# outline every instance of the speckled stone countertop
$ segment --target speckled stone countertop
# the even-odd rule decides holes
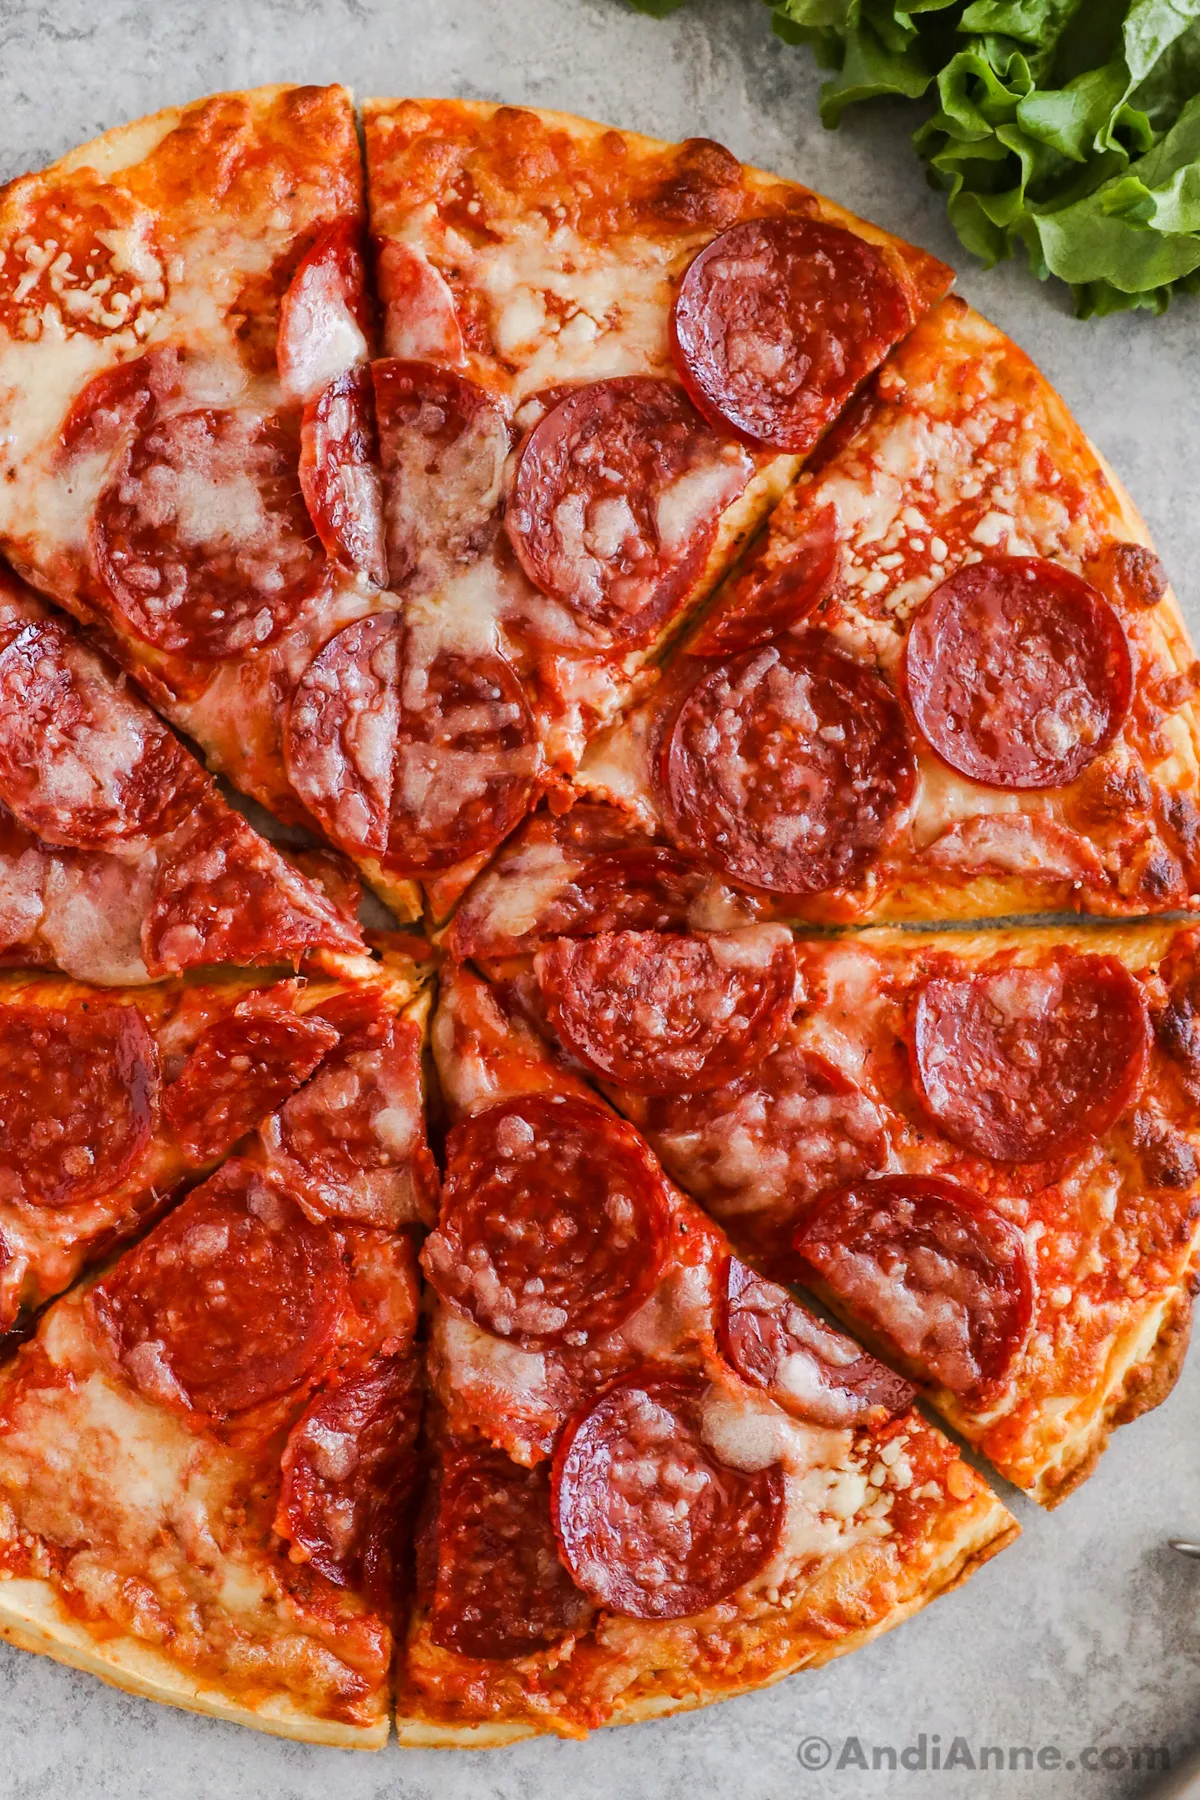
[[[1168,1402],[1116,1438],[1095,1477],[1051,1516],[1010,1495],[1024,1537],[958,1592],[860,1654],[767,1692],[676,1721],[599,1734],[584,1745],[542,1742],[491,1753],[386,1752],[374,1757],[289,1745],[127,1697],[73,1672],[0,1645],[0,1796],[83,1800],[376,1800],[581,1800],[602,1792],[621,1800],[828,1800],[999,1800],[1113,1800],[1143,1793],[1148,1777],[1134,1765],[1139,1746],[1179,1748],[1200,1732],[1200,1570],[1166,1549],[1169,1535],[1200,1534],[1200,1358],[1195,1356]],[[1148,521],[1196,631],[1200,631],[1200,304],[1184,302],[1163,321],[1136,314],[1085,325],[1071,318],[1062,295],[1010,267],[986,274],[964,257],[906,145],[906,113],[888,105],[828,135],[816,119],[817,74],[809,59],[772,39],[767,11],[752,0],[700,0],[665,24],[630,15],[618,0],[26,0],[0,0],[0,179],[40,165],[113,124],[219,89],[282,80],[344,80],[360,94],[450,94],[560,107],[669,138],[712,135],[745,159],[800,179],[957,265],[961,291],[1032,353],[1122,476]],[[983,1746],[1032,1750],[1033,1768],[971,1769]],[[896,1773],[870,1771],[875,1749],[908,1753]]]

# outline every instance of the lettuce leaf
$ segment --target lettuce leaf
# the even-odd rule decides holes
[[[949,216],[965,247],[990,264],[1023,249],[1035,274],[1069,282],[1081,317],[1140,307],[1161,313],[1178,292],[1200,292],[1200,0],[768,0],[780,38],[810,47],[832,74],[822,89],[821,116],[826,126],[837,126],[847,106],[884,94],[924,102],[927,113],[913,140],[932,180],[946,191]],[[683,0],[629,0],[639,10],[662,16]]]

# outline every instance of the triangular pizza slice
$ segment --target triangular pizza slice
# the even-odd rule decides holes
[[[1200,730],[1195,653],[1142,521],[1107,466],[1027,355],[953,296],[925,316],[844,416],[675,658],[661,687],[590,750],[579,783],[590,797],[621,807],[665,844],[788,920],[963,919],[1057,910],[1133,915],[1193,905],[1200,890]]]
[[[415,1344],[419,1297],[412,1227],[436,1212],[436,1173],[425,1142],[420,1067],[424,1001],[397,1016],[395,992],[382,983],[334,995],[318,1009],[340,1037],[315,1076],[265,1121],[254,1138],[101,1274],[55,1302],[0,1378],[0,1637],[82,1668],[132,1692],[308,1741],[374,1748],[388,1737],[393,1627],[405,1604],[423,1381]]]
[[[485,962],[505,996],[640,1129],[670,1174],[724,1227],[742,1254],[768,1275],[809,1284],[881,1354],[922,1384],[943,1415],[1009,1479],[1050,1506],[1090,1474],[1113,1428],[1155,1405],[1170,1391],[1186,1349],[1200,1236],[1199,1044],[1194,1017],[1200,994],[1197,929],[1165,924],[922,933],[878,928],[852,937],[793,939],[781,925],[699,933],[621,930],[551,939],[531,956]]]
[[[285,715],[297,682],[328,637],[368,610],[384,569],[368,361],[372,328],[366,278],[361,158],[352,103],[346,89],[280,86],[223,94],[116,129],[0,192],[0,420],[5,449],[0,497],[0,546],[27,579],[74,612],[144,687],[160,710],[196,739],[211,765],[289,824],[314,825],[288,780],[282,748]],[[398,885],[392,898],[411,914],[412,893]]]
[[[24,585],[0,567],[0,965],[57,967],[84,981],[129,985],[215,963],[361,965],[366,951],[350,897],[338,904],[250,826],[172,732],[105,657],[90,647],[70,620],[54,613]]]
[[[1016,1523],[951,1444],[913,1409],[911,1388],[791,1296],[732,1257],[725,1236],[669,1182],[639,1135],[553,1059],[543,1041],[476,974],[451,966],[443,975],[433,1046],[449,1121],[441,1214],[421,1256],[435,1295],[429,1352],[433,1478],[418,1536],[418,1602],[399,1670],[398,1723],[402,1744],[489,1745],[548,1731],[578,1737],[594,1726],[643,1720],[749,1690],[858,1646],[954,1585],[1016,1534]]]

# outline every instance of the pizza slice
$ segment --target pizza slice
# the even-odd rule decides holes
[[[574,770],[587,738],[631,696],[639,672],[705,595],[863,378],[952,279],[945,267],[800,187],[754,171],[705,139],[673,146],[562,115],[466,101],[378,100],[365,106],[369,201],[382,309],[382,352],[371,368],[381,465],[387,587],[372,618],[348,623],[307,667],[291,699],[284,746],[289,778],[304,804],[386,895],[396,877],[420,876],[433,915],[444,916],[473,872],[537,799]]]
[[[434,1472],[418,1536],[418,1602],[399,1670],[398,1725],[402,1744],[491,1745],[550,1731],[576,1738],[593,1726],[647,1719],[759,1687],[863,1643],[960,1581],[1016,1534],[1016,1523],[949,1442],[912,1408],[912,1389],[788,1294],[731,1257],[727,1240],[666,1178],[638,1134],[553,1060],[544,1044],[477,975],[450,966],[443,978],[433,1046],[450,1123],[441,1216],[421,1255],[435,1295],[429,1354]]]
[[[971,918],[1064,909],[1127,916],[1193,905],[1200,894],[1200,724],[1196,662],[1180,612],[1132,503],[1052,389],[1016,345],[954,297],[929,312],[845,415],[683,647],[657,691],[589,750],[578,784],[589,797],[626,809],[655,837],[792,921]]]
[[[419,1060],[425,1002],[398,1018],[391,997],[380,988],[334,995],[317,1010],[340,1036],[316,1074],[263,1123],[255,1137],[104,1272],[49,1307],[35,1336],[0,1373],[0,1637],[74,1665],[135,1693],[306,1741],[375,1748],[388,1737],[393,1628],[405,1604],[423,1381],[414,1342],[419,1305],[412,1225],[436,1209],[435,1173],[424,1138]]]
[[[279,86],[215,96],[117,129],[0,192],[0,426],[6,451],[0,495],[0,547],[26,578],[72,611],[146,690],[158,708],[197,741],[211,765],[289,824],[315,826],[287,778],[282,751],[283,720],[292,689],[327,639],[370,610],[385,571],[369,375],[372,323],[365,265],[361,159],[352,104],[346,89]],[[399,910],[412,914],[414,895],[401,884],[391,891]]]
[[[702,933],[620,930],[550,940],[533,955],[485,962],[503,996],[638,1127],[670,1175],[726,1229],[741,1254],[768,1275],[810,1285],[880,1353],[919,1382],[950,1423],[1006,1477],[1050,1506],[1090,1474],[1113,1428],[1157,1404],[1170,1392],[1186,1350],[1200,1237],[1200,1032],[1200,939],[1195,928],[1165,924],[930,933],[876,929],[845,939],[795,939],[777,923]]]
[[[70,620],[52,612],[23,584],[0,568],[0,963],[9,966],[54,966],[80,979],[112,986],[144,982],[205,965],[228,963],[355,967],[366,962],[354,893],[338,893],[336,902],[252,828],[179,741],[109,662],[86,643]]]

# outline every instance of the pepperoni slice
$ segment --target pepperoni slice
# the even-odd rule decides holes
[[[668,829],[676,844],[740,883],[793,896],[850,887],[861,880],[915,791],[916,768],[900,708],[878,674],[835,651],[823,637],[809,632],[800,641],[786,640],[745,653],[732,662],[701,668],[679,706],[663,747],[661,779]]]
[[[233,1015],[208,1027],[189,1054],[179,1074],[164,1093],[164,1115],[186,1155],[199,1163],[220,1156],[311,1075],[338,1038],[336,1028],[314,1017],[301,1016],[285,1005],[262,1000],[239,1006]]]
[[[704,1441],[704,1381],[646,1371],[620,1380],[564,1431],[554,1463],[554,1518],[563,1560],[577,1584],[600,1604],[621,1615],[646,1619],[678,1618],[700,1613],[724,1600],[759,1574],[776,1552],[785,1510],[785,1480],[779,1464],[749,1472],[728,1467]]]
[[[215,662],[264,645],[280,635],[325,580],[326,559],[311,527],[297,478],[299,457],[298,422],[289,413],[271,414],[248,408],[206,409],[152,417],[133,437],[116,474],[99,496],[91,527],[98,574],[133,632],[157,649]]]
[[[720,597],[689,648],[692,655],[729,657],[766,643],[802,622],[832,593],[840,568],[840,546],[836,510],[830,505],[821,509],[783,561],[778,561],[770,537],[764,534],[759,546]]]
[[[1145,1075],[1151,1032],[1141,986],[1117,958],[1063,955],[1041,969],[1016,966],[967,975],[930,978],[923,983],[914,1008],[911,1052],[917,1086],[928,1111],[951,1140],[973,1153],[998,1162],[1032,1162],[1076,1152],[1102,1135],[1132,1103]]]
[[[389,586],[427,591],[476,560],[494,538],[498,525],[502,473],[512,437],[507,416],[494,396],[462,375],[425,363],[388,359],[372,364],[383,485]]]
[[[285,398],[294,404],[308,405],[331,383],[367,358],[370,320],[366,294],[366,274],[362,248],[362,226],[356,219],[343,217],[323,230],[300,262],[281,303],[276,353],[279,376]]]
[[[559,938],[536,954],[535,971],[549,1020],[557,1038],[588,1071],[637,1092],[658,1094],[718,1088],[767,1055],[779,1041],[793,1010],[797,959],[790,935],[780,927],[760,926],[737,932],[688,937],[647,932],[606,933],[586,940]]]
[[[396,1554],[418,1476],[416,1442],[423,1406],[419,1364],[411,1355],[388,1354],[375,1357],[361,1372],[316,1397],[291,1432],[282,1460],[283,1478],[277,1527],[317,1570],[338,1585],[357,1585],[383,1607],[394,1599]]]
[[[878,249],[847,229],[812,218],[786,217],[742,221],[719,235],[689,264],[671,314],[675,362],[696,406],[718,428],[731,429],[749,442],[796,454],[807,452],[861,382],[914,322],[907,292]]]
[[[615,1330],[643,1303],[657,1282],[666,1250],[670,1208],[661,1175],[633,1129],[601,1107],[576,1098],[531,1093],[499,1104],[456,1125],[447,1138],[447,1171],[439,1229],[427,1240],[423,1256],[430,1280],[441,1295],[463,1307],[483,1329],[530,1349],[586,1344]]]
[[[354,367],[333,378],[305,408],[301,430],[299,477],[308,515],[328,555],[351,571],[359,571],[378,588],[388,585],[380,480],[375,463],[375,439],[371,377],[367,367]]]
[[[292,1199],[244,1165],[228,1164],[165,1219],[95,1287],[91,1301],[123,1368],[147,1397],[215,1422],[289,1395],[321,1370],[347,1301],[346,1276],[334,1234],[326,1224],[310,1221]]]
[[[341,1047],[308,1085],[292,1096],[262,1126],[262,1139],[271,1155],[283,1160],[288,1187],[304,1197],[311,1211],[390,1229],[436,1210],[436,1171],[425,1139],[420,1064],[420,1034],[412,1022],[390,1020],[379,1033],[347,1016],[348,1008],[341,1013],[347,1028]]]
[[[305,672],[292,700],[285,729],[285,751],[290,778],[302,800],[333,839],[351,854],[377,856],[393,873],[434,873],[491,847],[511,830],[531,804],[539,758],[535,726],[521,685],[510,665],[496,653],[467,654],[443,647],[426,654],[396,613],[383,613],[355,622],[332,639]]]
[[[155,1041],[136,1006],[96,1000],[70,1010],[13,1003],[0,1005],[0,1197],[43,1207],[62,1207],[116,1192],[144,1155],[157,1123],[159,1095],[159,1060]]]
[[[718,1327],[723,1354],[745,1381],[766,1392],[788,1412],[809,1423],[838,1428],[869,1422],[876,1426],[908,1409],[916,1395],[912,1385],[859,1347],[852,1339],[824,1324],[784,1288],[759,1275],[732,1256],[725,1265]]]
[[[504,522],[515,553],[533,584],[581,619],[625,642],[650,638],[702,572],[722,512],[744,491],[754,467],[745,450],[709,429],[677,385],[650,377],[617,377],[580,387],[553,406],[531,432],[522,450]]]
[[[1033,1277],[1024,1237],[1005,1218],[954,1182],[936,1177],[883,1176],[827,1196],[796,1233],[795,1250],[834,1298],[919,1374],[942,1385],[969,1405],[982,1406],[1000,1387],[1028,1338],[1033,1308]]]
[[[551,1519],[550,1477],[545,1465],[528,1470],[513,1463],[503,1452],[484,1445],[452,1445],[444,1452],[435,1491],[435,1509],[419,1553],[424,1587],[429,1590],[430,1634],[434,1644],[463,1655],[491,1661],[526,1657],[586,1628],[593,1609],[562,1566]]]
[[[158,867],[142,933],[145,964],[152,977],[219,962],[296,965],[318,947],[351,952],[362,950],[361,934],[316,887],[297,872],[237,814],[214,795],[196,811],[192,828]]]
[[[46,619],[27,622],[0,651],[0,797],[19,821],[48,843],[84,848],[105,847],[134,838],[159,836],[172,828],[198,802],[207,783],[201,771],[151,710],[126,691],[101,661],[62,622]]]
[[[886,1166],[888,1137],[876,1106],[858,1086],[826,1059],[787,1040],[763,1062],[715,1092],[652,1097],[647,1104],[640,1127],[669,1173],[737,1236],[774,1267],[790,1262],[790,1239],[797,1219],[818,1194]]]
[[[939,758],[959,773],[983,784],[1009,790],[1058,788],[1071,782],[1112,743],[1128,712],[1132,695],[1132,660],[1121,622],[1107,600],[1084,580],[1056,563],[1033,557],[998,557],[962,566],[933,592],[911,622],[902,666],[908,702],[921,733]]]
[[[421,253],[400,240],[388,240],[379,249],[376,270],[378,294],[384,306],[384,351],[388,358],[420,360],[451,365],[463,361],[464,345],[453,295],[445,279]]]

